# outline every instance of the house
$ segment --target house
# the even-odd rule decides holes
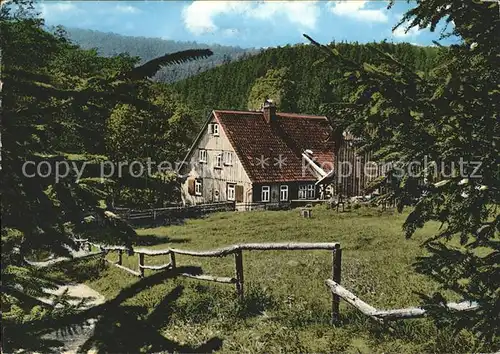
[[[181,190],[182,198],[185,204],[197,204],[224,201],[235,201],[237,206],[256,203],[286,203],[292,200],[313,200],[326,197],[328,190],[316,183],[331,173],[334,167],[335,144],[330,124],[325,116],[318,116],[277,112],[274,104],[267,99],[261,111],[213,110],[178,171],[184,178]]]

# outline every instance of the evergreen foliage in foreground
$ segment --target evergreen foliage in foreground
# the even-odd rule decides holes
[[[330,60],[333,73],[340,67],[345,71],[342,82],[348,89],[344,98],[350,119],[345,121],[346,127],[362,139],[360,144],[362,149],[375,151],[380,160],[397,162],[398,170],[378,182],[397,182],[387,197],[396,198],[399,210],[417,201],[415,210],[410,213],[404,225],[406,236],[410,237],[430,220],[442,223],[439,234],[423,243],[430,255],[418,258],[416,268],[422,273],[437,280],[444,290],[451,290],[467,300],[476,301],[481,308],[467,313],[452,314],[440,306],[446,301],[440,293],[422,295],[426,304],[432,311],[438,324],[453,323],[457,329],[466,328],[474,330],[483,339],[498,346],[500,330],[499,322],[500,304],[499,270],[500,250],[500,116],[500,66],[500,17],[497,3],[441,1],[420,1],[402,17],[401,23],[408,21],[410,27],[426,28],[429,24],[432,32],[440,21],[454,22],[453,34],[460,36],[463,42],[444,49],[439,64],[427,76],[377,45],[367,46],[373,55],[366,61],[352,59],[342,46],[329,47],[323,46],[306,36]],[[427,168],[411,169],[412,163],[429,161]],[[338,104],[331,107],[332,114],[337,110]],[[426,182],[422,185],[416,182],[420,179]]]
[[[136,67],[136,61],[126,55],[108,59],[96,57],[93,51],[83,51],[66,41],[61,33],[52,34],[43,30],[43,21],[31,15],[32,4],[28,1],[16,1],[14,6],[1,8],[0,37],[2,52],[2,185],[1,271],[2,283],[2,346],[8,353],[18,348],[36,351],[47,351],[54,343],[39,340],[29,341],[18,331],[10,329],[21,323],[44,319],[55,318],[73,313],[76,309],[69,305],[65,294],[55,301],[63,307],[46,305],[38,299],[49,296],[46,291],[54,288],[55,284],[44,272],[31,266],[26,260],[40,255],[69,256],[76,247],[74,238],[89,238],[97,242],[131,246],[136,236],[135,231],[125,222],[108,211],[109,189],[116,182],[100,175],[99,163],[107,160],[103,130],[116,105],[128,105],[139,110],[154,111],[159,109],[152,101],[159,98],[150,95],[153,85],[147,78],[155,74],[160,67],[211,55],[210,50],[194,50],[166,55]],[[85,174],[78,175],[84,166]],[[180,119],[173,114],[172,121]]]

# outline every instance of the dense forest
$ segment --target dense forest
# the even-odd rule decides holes
[[[210,110],[215,108],[224,109],[257,109],[261,94],[276,96],[273,92],[280,92],[279,97],[271,97],[280,101],[278,106],[281,110],[314,114],[323,114],[322,104],[339,100],[343,92],[338,79],[344,74],[339,70],[332,70],[320,52],[311,46],[302,44],[268,49],[245,49],[214,44],[209,46],[194,42],[180,42],[155,38],[123,36],[118,34],[71,28],[64,28],[66,38],[84,49],[95,49],[95,55],[110,57],[125,53],[138,59],[137,63],[142,63],[163,54],[193,48],[209,48],[215,53],[211,57],[194,61],[183,63],[160,69],[153,79],[157,82],[173,83],[173,89],[179,94],[179,98],[196,113],[196,126],[192,127],[195,131]],[[393,54],[409,67],[419,71],[427,72],[434,66],[440,49],[433,47],[423,47],[406,44],[377,43],[378,48]],[[373,55],[364,44],[352,43],[333,43],[348,57],[354,60],[368,61]]]
[[[183,42],[156,38],[125,36],[113,33],[108,33],[92,30],[72,28],[64,28],[67,34],[67,38],[84,49],[96,49],[98,54],[102,56],[109,57],[124,53],[128,53],[131,56],[140,58],[140,64],[166,53],[176,52],[188,49],[210,48],[214,53],[211,57],[191,62],[183,63],[175,65],[166,69],[162,69],[155,75],[155,80],[162,82],[173,82],[181,80],[221,65],[248,57],[261,51],[257,49],[245,49],[237,47],[226,46],[215,44],[210,45],[194,42]]]
[[[270,49],[244,60],[221,66],[174,84],[173,87],[190,106],[204,116],[212,109],[239,109],[256,108],[254,103],[248,101],[251,91],[259,91],[255,84],[268,82],[270,92],[280,91],[279,108],[286,111],[313,114],[325,113],[321,110],[322,104],[339,100],[343,93],[342,85],[339,80],[345,73],[339,68],[332,67],[331,63],[325,61],[324,55],[314,47],[309,45],[295,45]],[[375,46],[393,55],[410,68],[418,71],[427,72],[435,65],[440,49],[433,47],[419,47],[405,43],[401,44],[379,43]],[[369,61],[373,56],[373,52],[367,49],[367,44],[349,43],[331,43],[332,48],[334,46],[348,58],[361,62]]]

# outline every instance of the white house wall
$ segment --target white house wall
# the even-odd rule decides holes
[[[220,124],[219,125],[219,136],[214,136],[210,131],[210,124],[217,123],[212,115],[212,121],[205,129],[196,145],[191,152],[186,162],[188,165],[183,168],[183,174],[188,174],[189,176],[183,184],[181,190],[184,202],[191,205],[205,203],[216,202],[215,191],[219,191],[219,197],[218,201],[227,201],[227,184],[232,183],[243,186],[243,203],[247,203],[251,202],[251,192],[252,184],[248,176]],[[202,191],[202,196],[191,195],[188,191],[188,179],[199,178],[203,180]],[[204,148],[207,152],[207,163],[200,163],[199,158],[199,150]],[[232,165],[225,165],[224,152],[232,152]],[[222,168],[216,168],[216,155],[223,153]]]

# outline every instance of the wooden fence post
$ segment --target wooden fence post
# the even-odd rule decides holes
[[[176,263],[175,254],[174,252],[170,252],[170,259],[171,269],[175,269],[176,267]]]
[[[143,276],[144,278],[144,268],[141,266],[144,266],[144,254],[142,253],[140,253],[138,254],[139,258],[139,270],[141,279]]]
[[[117,264],[120,265],[122,265],[122,258],[123,252],[122,250],[118,250],[118,260]]]
[[[338,243],[332,253],[332,280],[340,285],[341,279],[341,267],[342,249]],[[332,324],[338,323],[340,315],[340,298],[337,294],[332,294],[332,316],[331,320]]]
[[[242,252],[243,251],[239,250],[235,253],[236,275],[236,280],[237,278],[236,286],[237,294],[239,295],[240,299],[243,299],[244,284],[243,265]]]

